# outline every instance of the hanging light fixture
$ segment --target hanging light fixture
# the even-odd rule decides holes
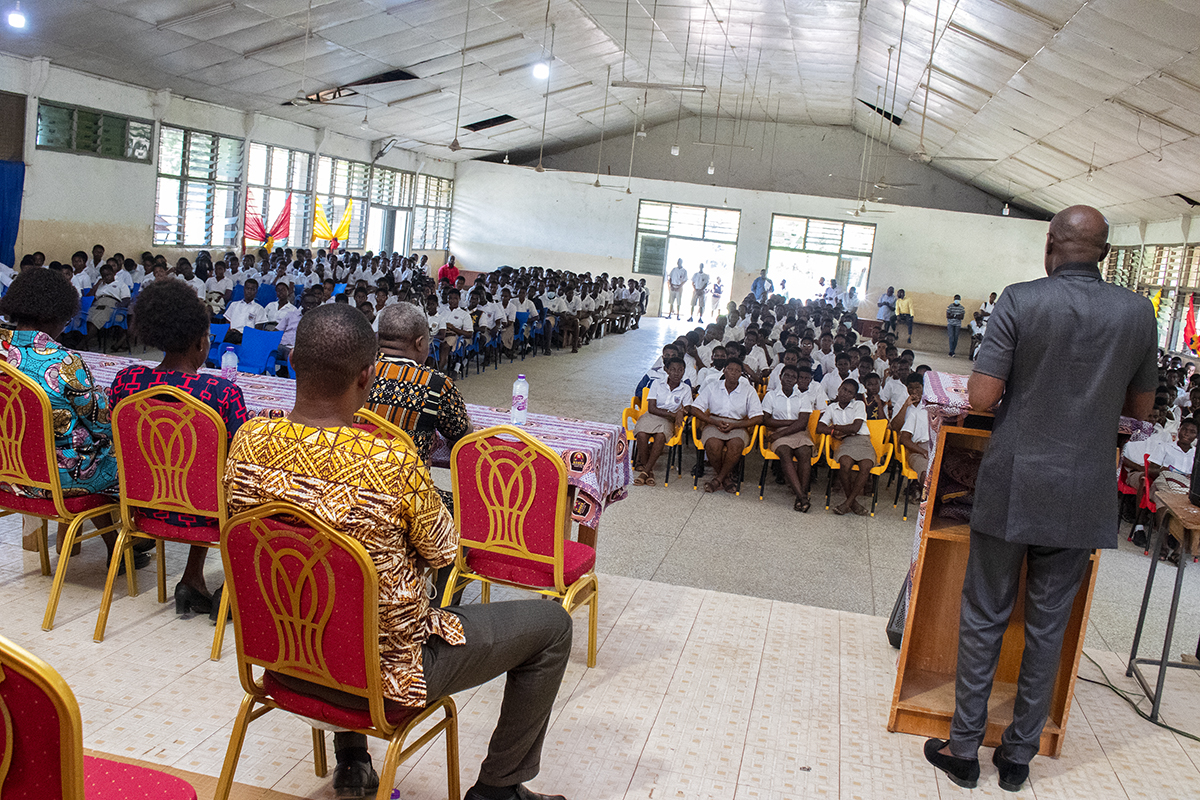
[[[673,144],[670,149],[671,156],[678,156],[680,153],[680,148],[678,144]]]
[[[19,0],[15,4],[14,10],[9,13],[7,18],[8,23],[11,27],[21,29],[26,26],[26,18],[20,8]]]
[[[550,65],[544,62],[539,62],[534,65],[532,70],[534,78],[538,80],[545,80],[549,77],[550,71]]]
[[[1010,208],[1007,202],[1003,206],[1001,214],[1004,216],[1010,216]]]
[[[707,172],[710,176],[715,174],[715,161],[710,161],[710,164],[708,165]]]

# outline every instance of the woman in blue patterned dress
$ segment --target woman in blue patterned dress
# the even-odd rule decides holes
[[[91,373],[79,354],[61,346],[56,340],[79,310],[79,296],[74,286],[54,270],[32,269],[17,276],[0,302],[0,312],[16,326],[16,331],[0,330],[0,355],[45,390],[50,400],[57,460],[64,496],[103,494],[116,498],[118,494],[118,472],[113,450],[112,434],[105,388],[96,386]],[[2,489],[27,497],[49,498],[47,491],[10,484]],[[117,539],[114,531],[102,536],[110,555]],[[135,561],[140,568],[150,561],[149,554],[139,553]],[[98,528],[111,524],[106,516],[95,519]],[[59,524],[60,548],[67,526]]]

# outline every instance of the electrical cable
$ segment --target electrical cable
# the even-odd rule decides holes
[[[1195,741],[1200,742],[1200,736],[1174,727],[1163,722],[1150,719],[1150,715],[1139,707],[1138,703],[1149,699],[1139,693],[1139,699],[1135,700],[1132,693],[1116,686],[1107,675],[1103,667],[1084,651],[1082,655],[1099,670],[1104,680],[1100,681],[1079,676],[1078,679],[1085,682],[1110,689],[1129,704],[1139,716],[1157,726],[1178,735]]]

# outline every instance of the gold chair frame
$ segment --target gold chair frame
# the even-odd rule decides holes
[[[351,554],[362,572],[364,585],[362,604],[364,647],[366,655],[366,690],[360,690],[337,683],[329,674],[318,676],[309,672],[295,676],[311,683],[366,698],[373,727],[353,730],[388,741],[388,748],[379,772],[380,782],[376,800],[387,800],[391,797],[397,766],[442,732],[446,732],[448,795],[454,800],[461,796],[459,781],[458,711],[452,696],[440,697],[402,725],[391,725],[387,719],[380,671],[371,667],[379,664],[379,583],[375,564],[360,542],[331,528],[328,524],[291,503],[272,502],[232,516],[222,528],[221,551],[228,586],[227,595],[236,599],[235,574],[231,567],[227,543],[230,532],[237,526],[282,514],[317,532]],[[254,680],[253,667],[266,669],[279,666],[246,656],[243,649],[244,638],[236,602],[233,598],[234,620],[238,675],[245,693],[235,720],[214,799],[227,800],[249,723],[276,709],[287,711],[266,694],[261,681]],[[316,776],[324,777],[328,771],[324,731],[313,726],[314,767]],[[440,710],[444,717],[407,747],[404,743],[414,729]],[[295,644],[297,649],[316,650],[317,659],[322,662],[320,637],[315,635]],[[276,619],[277,626],[298,635],[288,619]],[[264,529],[260,536],[268,539],[281,534]]]
[[[472,581],[481,582],[481,602],[490,602],[490,585],[494,583],[533,592],[558,599],[569,614],[584,604],[589,605],[588,651],[587,666],[595,667],[596,656],[598,613],[598,580],[594,570],[587,572],[569,586],[564,583],[564,542],[569,539],[572,521],[568,492],[568,474],[561,457],[554,450],[516,426],[501,425],[468,434],[456,443],[451,459],[451,476],[454,489],[455,520],[461,520],[462,478],[480,479],[480,475],[460,476],[458,469],[457,453],[460,449],[477,441],[501,435],[514,438],[535,456],[547,459],[555,466],[559,479],[555,502],[554,526],[559,535],[554,537],[554,556],[541,556],[530,553],[523,545],[523,537],[497,539],[495,529],[490,529],[487,542],[460,543],[442,600],[442,607],[448,606],[456,595]],[[555,584],[553,588],[537,587],[490,578],[473,572],[467,564],[465,549],[479,549],[552,565]],[[516,518],[520,515],[515,509],[505,508]]]
[[[53,517],[0,509],[0,517],[20,514],[42,518],[42,525],[38,539],[38,550],[42,575],[50,575],[48,524],[51,520],[68,526],[63,540],[42,626],[47,631],[52,629],[73,546],[119,528],[119,521],[107,526],[97,526],[93,532],[81,536],[83,524],[91,519],[108,514],[116,516],[120,505],[115,502],[75,514],[67,511],[53,438],[53,426],[50,400],[45,390],[33,380],[6,362],[0,360],[0,374],[15,382],[21,388],[35,393],[41,404],[44,429],[47,433],[44,444],[50,480],[46,482],[31,480],[22,458],[21,449],[27,425],[23,405],[11,402],[13,395],[0,388],[0,440],[0,483],[11,483],[48,491],[56,513]],[[130,597],[138,593],[132,552],[125,555],[127,586]]]
[[[373,425],[382,430],[392,438],[398,440],[411,450],[416,452],[416,446],[410,435],[394,423],[366,407],[362,407],[355,412],[355,420],[360,419],[365,422]]]
[[[216,519],[219,528],[228,518],[226,495],[223,484],[228,443],[228,436],[223,418],[211,407],[177,387],[164,385],[149,388],[124,398],[110,411],[114,420],[119,409],[129,404],[143,404],[148,400],[166,397],[185,406],[190,413],[208,418],[217,427],[219,437],[215,479],[217,487],[218,509]],[[219,550],[219,542],[201,542],[146,533],[138,529],[135,511],[143,505],[130,503],[124,489],[128,481],[123,460],[118,458],[118,470],[121,489],[120,506],[122,529],[118,537],[115,553],[131,547],[135,537],[155,541],[158,597],[159,604],[167,602],[164,542],[169,541]],[[212,511],[197,509],[186,495],[181,478],[191,467],[195,454],[194,450],[187,455],[187,462],[168,467],[173,474],[155,482],[156,500],[166,510],[210,518]],[[117,572],[115,566],[110,566],[94,635],[94,641],[103,642]],[[229,611],[229,595],[223,591],[209,660],[218,661],[222,653],[225,624]],[[113,425],[114,448],[119,454],[124,446],[118,427]],[[139,436],[133,444],[146,455],[146,444]]]

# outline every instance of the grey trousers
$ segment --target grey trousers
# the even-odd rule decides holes
[[[1059,664],[1064,634],[1091,551],[1087,549],[1043,547],[1012,543],[972,531],[961,602],[956,687],[956,706],[950,728],[950,753],[961,758],[976,758],[986,731],[988,702],[1005,632],[1015,601],[1023,561],[1027,564],[1025,603],[1025,639],[1012,722],[1001,737],[1006,759],[1025,765],[1036,755],[1047,716]]]
[[[531,780],[539,773],[541,751],[550,715],[570,654],[572,638],[572,619],[558,602],[536,599],[449,607],[462,621],[466,643],[454,647],[438,637],[431,637],[423,647],[423,669],[428,698],[435,699],[486,683],[501,674],[508,673],[499,718],[490,741],[488,753],[481,766],[478,782],[494,786],[509,786]],[[366,746],[366,735],[349,732],[335,733],[335,750]],[[309,684],[308,692],[340,703],[355,697],[338,692],[341,698],[330,696],[330,690]]]

